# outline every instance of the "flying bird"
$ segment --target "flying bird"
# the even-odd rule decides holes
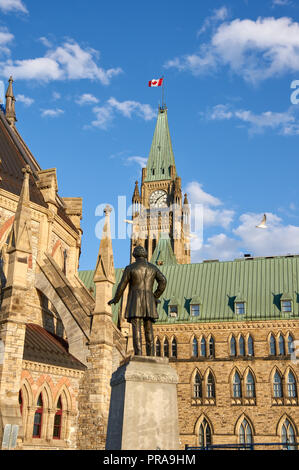
[[[260,228],[264,229],[267,228],[266,222],[267,216],[266,218],[266,214],[264,214],[263,218],[259,225],[256,225],[256,228]]]
[[[123,221],[129,224],[133,224],[133,221],[127,220],[126,219]]]

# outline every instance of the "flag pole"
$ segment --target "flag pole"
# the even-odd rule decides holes
[[[163,74],[162,79],[163,79],[162,84],[162,109],[164,106],[164,76]]]

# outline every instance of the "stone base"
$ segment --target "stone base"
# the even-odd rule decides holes
[[[178,379],[176,371],[169,364],[168,358],[135,356],[126,363],[122,365],[113,373],[111,381],[111,396],[106,445],[106,450],[179,450],[179,442],[177,400],[177,387]]]

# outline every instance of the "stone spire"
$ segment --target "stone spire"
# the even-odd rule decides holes
[[[9,84],[6,93],[5,97],[6,99],[6,117],[8,121],[11,126],[14,126],[16,121],[17,121],[16,117],[15,108],[15,98],[13,90],[13,80],[12,75],[9,79]]]
[[[17,208],[15,215],[14,223],[12,229],[9,240],[8,248],[8,252],[18,251],[23,253],[27,253],[31,254],[31,217],[30,206],[29,183],[30,174],[32,174],[32,170],[28,164],[27,166],[21,170],[24,174],[24,179],[22,188]]]
[[[134,203],[139,202],[140,204],[141,200],[140,194],[139,190],[138,181],[135,182],[135,187],[132,199],[133,204]]]
[[[98,282],[107,281],[114,284],[115,282],[115,278],[114,265],[112,245],[110,223],[110,214],[112,210],[108,205],[104,210],[105,216],[105,221],[101,240],[100,245],[97,263],[94,275],[94,283]]]

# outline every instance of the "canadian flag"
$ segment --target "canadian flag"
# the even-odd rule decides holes
[[[163,81],[163,78],[159,78],[161,79],[154,79],[150,81],[149,82],[149,87],[154,87],[161,86]]]

